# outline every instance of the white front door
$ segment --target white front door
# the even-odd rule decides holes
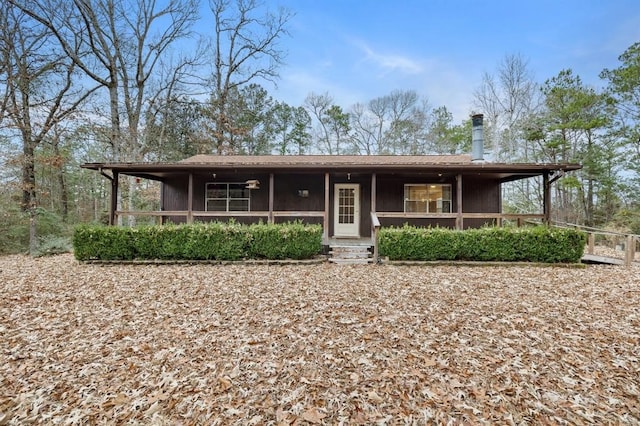
[[[334,235],[337,237],[359,237],[360,207],[359,188],[359,184],[335,184],[334,189]]]

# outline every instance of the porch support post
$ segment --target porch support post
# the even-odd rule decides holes
[[[462,202],[463,204],[462,187],[463,183],[462,174],[458,174],[456,177],[456,202],[457,206],[456,227],[457,230],[463,230],[463,207]]]
[[[160,211],[164,210],[164,181],[160,181]],[[165,216],[159,216],[159,224],[162,225],[165,223]]]
[[[329,237],[329,219],[330,197],[330,176],[327,171],[325,174],[325,185],[324,183],[325,189],[324,211],[323,224],[323,238],[326,242]]]
[[[116,214],[118,195],[119,187],[118,183],[119,179],[119,173],[113,170],[113,175],[111,181],[111,193],[110,208],[109,221],[109,225],[116,225]]]
[[[193,222],[193,173],[189,173],[188,186],[188,197],[187,201],[188,205],[187,212],[187,223],[190,224]]]
[[[543,222],[546,226],[550,224],[550,220],[551,214],[550,216],[551,198],[551,186],[549,178],[549,172],[545,171],[543,175]]]
[[[269,192],[268,209],[269,207],[268,222],[271,224],[275,223],[274,222],[274,217],[273,213],[274,207],[274,174],[270,172],[269,179]]]
[[[377,191],[377,178],[376,173],[372,173],[371,180],[371,212],[376,212],[377,196],[376,197]]]

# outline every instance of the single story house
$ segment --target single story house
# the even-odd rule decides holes
[[[179,162],[165,163],[87,163],[81,167],[98,171],[112,182],[109,222],[114,225],[119,215],[152,215],[160,218],[160,222],[189,223],[195,221],[226,220],[233,218],[239,222],[249,223],[260,221],[274,223],[296,220],[322,225],[325,241],[335,238],[370,238],[377,227],[408,223],[420,226],[436,226],[462,229],[490,224],[500,225],[504,219],[519,220],[537,218],[548,223],[550,216],[551,184],[566,172],[579,169],[579,164],[549,164],[495,163],[482,161],[482,117],[474,116],[473,155],[359,156],[303,155],[299,156],[235,156],[197,155]],[[542,176],[543,196],[542,214],[510,215],[502,213],[501,185],[506,182]],[[124,175],[161,182],[160,211],[122,211],[117,209],[119,178]]]

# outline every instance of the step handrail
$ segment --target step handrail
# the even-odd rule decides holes
[[[373,245],[373,260],[376,264],[379,262],[378,239],[378,231],[381,226],[379,219],[375,211],[370,211],[371,221],[371,234]]]

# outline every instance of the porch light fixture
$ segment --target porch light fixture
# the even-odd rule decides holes
[[[251,190],[252,189],[259,189],[260,182],[258,181],[260,180],[248,180],[244,183],[246,183],[246,188]]]
[[[564,176],[565,172],[561,169],[550,175],[549,184],[551,184],[558,180],[559,179]]]
[[[351,173],[347,173],[348,180],[350,181],[351,179]]]

